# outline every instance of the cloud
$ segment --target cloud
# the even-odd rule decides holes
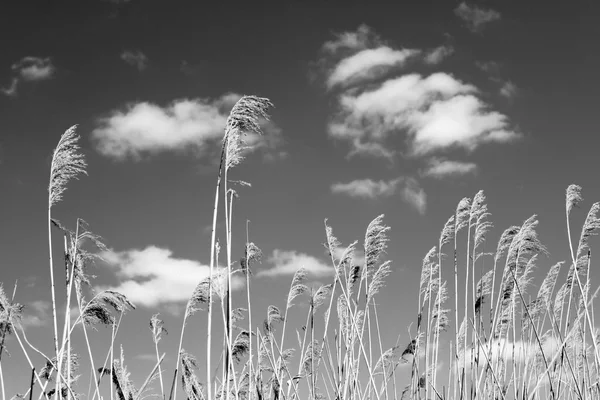
[[[421,174],[423,176],[441,179],[450,176],[458,176],[462,175],[473,174],[477,172],[477,166],[475,163],[456,161],[434,158],[430,160],[429,165]]]
[[[354,252],[353,263],[355,265],[363,265],[365,261],[365,258],[364,251],[360,249],[356,249]],[[344,253],[347,248],[343,246],[338,246],[334,251],[334,252],[333,256],[336,262],[336,263],[340,261]]]
[[[23,81],[38,81],[52,78],[55,72],[55,68],[50,58],[30,57],[25,57],[18,62],[12,65],[12,69]]]
[[[402,196],[405,202],[411,205],[422,215],[426,213],[427,198],[426,194],[424,190],[414,178],[406,178],[404,186],[402,190]]]
[[[146,69],[148,65],[148,59],[146,55],[139,50],[135,51],[131,51],[127,50],[127,51],[122,52],[120,58],[128,64],[136,68],[140,71],[142,71]]]
[[[334,272],[332,267],[328,264],[312,256],[295,251],[288,251],[275,249],[267,261],[274,266],[270,268],[262,270],[257,273],[257,277],[265,276],[268,277],[274,277],[288,275],[293,275],[299,268],[304,267],[308,274],[317,277],[321,277],[333,275]]]
[[[4,88],[0,88],[0,91],[7,96],[11,97],[16,96],[17,92],[18,82],[19,84],[19,79],[17,78],[12,78],[11,83],[9,86]]]
[[[360,81],[376,79],[384,75],[394,67],[403,65],[412,57],[420,53],[419,51],[411,49],[394,50],[386,46],[382,46],[377,48],[363,50],[347,58],[342,59],[331,72],[327,80],[327,86],[330,89],[336,86],[349,86],[362,82]]]
[[[430,51],[425,55],[424,62],[427,64],[433,65],[438,64],[448,57],[454,53],[454,48],[451,46],[440,46]]]
[[[135,249],[119,252],[111,250],[102,254],[105,261],[115,270],[117,277],[121,280],[118,285],[108,288],[125,294],[134,304],[149,307],[187,301],[198,283],[210,274],[210,267],[197,261],[173,257],[172,252],[168,249],[151,246],[139,250]],[[236,290],[244,286],[244,278],[233,276],[232,289]]]
[[[131,103],[121,110],[115,110],[97,120],[97,126],[92,133],[98,151],[104,155],[121,160],[130,156],[137,160],[144,154],[154,154],[166,151],[181,151],[191,149],[202,155],[210,146],[214,146],[222,137],[229,112],[235,103],[241,96],[234,93],[229,93],[213,100],[204,98],[176,100],[164,107],[148,102]],[[273,123],[263,124],[264,136],[247,137],[248,141],[254,143],[254,150],[267,151],[274,151],[282,142],[280,129]]]
[[[372,32],[371,28],[364,24],[363,24],[358,27],[357,32],[347,32],[335,34],[336,38],[335,40],[328,41],[323,44],[322,49],[324,52],[331,53],[336,53],[341,50],[358,50],[366,48],[370,41],[377,40],[377,36]]]
[[[364,179],[356,180],[346,183],[334,183],[330,188],[333,194],[344,194],[354,198],[372,199],[382,197],[389,197],[399,192],[405,202],[414,207],[420,214],[424,214],[426,210],[426,193],[420,186],[416,179],[409,177],[400,177],[387,181],[382,180],[376,181],[369,179]]]
[[[483,71],[494,75],[498,74],[500,72],[501,66],[498,62],[492,61],[483,62],[477,61],[476,64],[477,68],[478,68]]]
[[[464,1],[455,8],[454,13],[466,23],[468,28],[473,32],[481,31],[485,25],[501,18],[501,14],[493,9],[484,9],[474,5],[469,5]]]
[[[446,100],[433,102],[428,109],[414,113],[409,119],[409,125],[413,140],[413,153],[420,155],[430,153],[438,149],[454,147],[461,147],[473,152],[479,145],[488,142],[509,142],[519,138],[518,134],[510,130],[507,117],[500,113],[486,110],[486,105],[473,95],[459,95]]]
[[[478,91],[474,86],[463,82],[446,73],[437,73],[424,77],[413,73],[390,79],[377,86],[343,93],[338,96],[338,111],[330,122],[328,132],[332,138],[349,142],[352,146],[351,154],[366,153],[364,149],[388,149],[389,146],[381,146],[391,137],[403,132],[406,136],[410,154],[418,156],[455,147],[474,151],[480,144],[492,142],[506,142],[516,139],[519,135],[511,130],[508,119],[505,115],[489,110],[489,106],[476,97]],[[372,150],[368,154],[375,155]]]
[[[364,179],[356,180],[346,183],[335,183],[331,185],[331,191],[335,194],[345,194],[351,197],[364,198],[369,198],[371,199],[379,197],[384,197],[393,195],[402,179],[398,178],[393,180],[385,181],[383,180],[375,181],[371,179]]]
[[[519,90],[517,86],[512,82],[510,81],[506,81],[500,89],[500,95],[508,99],[511,99],[518,95]]]
[[[12,65],[11,68],[13,73],[13,77],[9,86],[0,89],[3,94],[10,97],[16,96],[18,87],[21,82],[31,82],[51,79],[54,75],[56,69],[52,62],[51,58],[46,58],[27,56]]]
[[[514,354],[514,359],[516,363],[530,362],[541,356],[539,344],[535,341],[531,342],[518,341],[512,342],[505,339],[494,340],[493,344],[485,343],[477,349],[468,349],[465,353],[469,360],[472,353],[479,354],[480,363],[485,362],[488,358],[492,363],[498,360],[502,360],[508,363],[512,362]],[[560,349],[561,342],[556,338],[552,336],[542,337],[542,346],[543,352],[547,361],[551,361],[554,356]],[[491,358],[490,355],[490,346],[492,346],[491,351]],[[513,351],[513,343],[514,345],[514,353]]]
[[[51,304],[47,301],[41,300],[33,301],[26,305],[24,314],[21,319],[21,324],[24,328],[31,327],[39,327],[47,325],[51,321],[48,317],[51,312]]]

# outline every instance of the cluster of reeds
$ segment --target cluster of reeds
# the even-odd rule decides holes
[[[414,325],[409,326],[410,339],[384,348],[376,299],[392,269],[392,262],[385,259],[389,228],[379,215],[367,227],[362,246],[356,241],[343,247],[325,220],[325,248],[330,256],[333,281],[315,288],[303,267],[294,273],[284,307],[269,306],[261,324],[254,323],[251,304],[252,270],[261,257],[261,251],[250,239],[246,223],[246,246],[240,262],[233,262],[232,245],[233,206],[236,193],[231,184],[250,185],[244,181],[230,181],[230,170],[242,162],[245,152],[244,135],[261,133],[261,123],[268,118],[269,99],[245,95],[233,107],[225,128],[216,185],[210,248],[210,274],[195,287],[185,308],[172,380],[164,382],[159,343],[166,329],[156,313],[149,322],[157,362],[139,389],[131,382],[122,347],[117,357],[114,343],[125,311],[135,308],[124,295],[113,291],[94,292],[86,268],[106,249],[99,236],[92,233],[85,222],[78,218],[73,231],[52,218],[52,207],[60,201],[69,180],[85,173],[86,164],[77,144],[79,138],[74,127],[64,132],[52,157],[48,206],[49,261],[53,324],[53,354],[44,354],[29,342],[20,322],[23,307],[15,302],[16,284],[10,299],[0,284],[0,377],[2,400],[6,399],[2,369],[6,335],[14,335],[31,368],[31,385],[23,396],[32,399],[34,387],[40,388],[37,400],[61,397],[71,400],[80,397],[82,358],[72,349],[71,339],[80,325],[90,365],[90,384],[87,397],[102,399],[100,383],[104,376],[111,381],[110,400],[138,400],[146,396],[151,382],[158,382],[162,400],[184,398],[192,400],[233,399],[237,400],[330,399],[344,400],[385,399],[600,399],[600,358],[593,306],[598,289],[590,295],[591,251],[587,243],[600,227],[600,203],[592,204],[577,243],[572,240],[570,214],[582,201],[580,186],[570,185],[566,194],[566,233],[570,249],[570,260],[550,267],[535,296],[532,283],[539,256],[547,251],[538,238],[536,215],[505,230],[493,252],[485,240],[492,226],[484,192],[462,199],[442,230],[437,243],[423,258]],[[198,377],[199,362],[182,348],[188,320],[199,311],[206,311],[205,380]],[[56,290],[52,234],[55,229],[63,235],[65,293]],[[103,361],[92,348],[87,330],[97,324],[111,326],[111,340]],[[307,304],[304,324],[289,338],[288,310],[300,302]],[[231,291],[234,274],[245,276],[246,294],[243,304],[233,304]],[[224,250],[217,239],[216,230],[221,202],[225,231]],[[215,318],[223,324],[224,340],[217,344],[212,336]],[[31,351],[43,356],[45,364],[36,368],[31,359]],[[57,309],[57,295],[64,297],[64,314]],[[221,352],[218,365],[213,365],[213,350]],[[179,384],[184,392],[178,395]]]

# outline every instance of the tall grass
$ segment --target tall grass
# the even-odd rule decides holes
[[[233,168],[241,163],[245,153],[244,134],[259,134],[271,103],[265,98],[244,95],[232,109],[225,128],[217,177],[210,248],[210,274],[195,287],[185,308],[171,385],[165,384],[159,344],[166,330],[157,313],[149,320],[156,363],[139,389],[131,379],[123,348],[115,352],[115,342],[125,314],[135,307],[124,295],[113,291],[94,291],[86,268],[107,248],[82,219],[77,219],[73,232],[52,217],[52,207],[60,201],[70,180],[85,172],[85,160],[79,151],[74,127],[65,132],[53,154],[48,207],[49,260],[53,326],[53,354],[45,354],[30,342],[21,322],[23,306],[16,302],[17,284],[10,298],[0,284],[0,388],[3,400],[7,398],[4,376],[6,368],[6,337],[14,335],[31,369],[31,385],[23,390],[32,400],[34,391],[39,391],[38,398],[78,398],[85,364],[72,344],[73,335],[82,333],[86,347],[79,350],[89,360],[90,399],[102,399],[101,381],[110,380],[110,400],[138,400],[151,396],[173,399],[297,400],[434,399],[567,399],[590,400],[600,398],[600,357],[593,305],[598,291],[591,288],[592,260],[589,239],[600,229],[600,202],[591,205],[576,242],[571,215],[584,202],[578,185],[568,186],[565,198],[565,238],[569,247],[569,260],[547,267],[539,258],[548,252],[537,235],[539,221],[535,215],[502,231],[497,244],[487,241],[493,227],[483,191],[459,201],[422,263],[414,317],[408,328],[408,336],[390,347],[382,333],[382,305],[377,301],[395,264],[386,258],[390,228],[380,214],[366,227],[364,239],[343,246],[326,220],[323,238],[331,263],[332,281],[315,287],[303,267],[292,276],[286,298],[264,311],[252,310],[252,272],[262,253],[251,240],[247,221],[245,249],[237,267],[233,260],[233,204],[237,196],[229,179]],[[195,355],[183,350],[184,335],[190,316],[206,311],[206,353]],[[52,229],[62,232],[64,247],[65,292],[56,289]],[[110,327],[110,345],[103,349],[92,343],[87,329],[99,323]],[[231,292],[234,275],[243,275],[247,287],[244,300],[235,305]],[[218,262],[222,249],[216,233],[221,200],[225,230],[223,263]],[[213,342],[214,312],[220,312],[224,337],[222,343]],[[305,304],[303,321],[290,320],[294,306]],[[60,336],[58,304],[66,306]],[[206,359],[204,382],[199,375],[201,358]],[[535,291],[535,270],[545,275]],[[35,366],[31,354],[43,357],[43,365]],[[260,324],[255,324],[257,314],[266,319]],[[221,356],[215,366],[213,350]],[[157,394],[148,392],[157,384]],[[247,313],[248,324],[240,323]],[[176,393],[180,383],[184,394]],[[98,357],[106,352],[103,364]]]

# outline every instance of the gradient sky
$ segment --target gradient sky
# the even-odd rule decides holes
[[[0,186],[2,193],[0,244],[0,280],[10,294],[15,280],[20,279],[16,300],[26,306],[26,327],[30,340],[48,352],[52,346],[46,219],[48,174],[52,151],[64,130],[77,123],[90,175],[70,184],[64,200],[54,207],[54,217],[73,229],[77,217],[84,218],[111,250],[109,264],[94,269],[95,285],[121,288],[138,306],[124,321],[116,343],[122,344],[134,379],[139,386],[152,367],[153,345],[148,327],[149,316],[159,311],[170,333],[161,343],[171,375],[185,301],[208,262],[218,143],[228,111],[241,93],[269,97],[274,104],[272,121],[246,161],[233,172],[234,178],[252,182],[252,188],[240,188],[234,211],[234,258],[242,256],[246,219],[250,219],[250,239],[264,250],[264,261],[255,268],[253,307],[257,322],[263,320],[269,303],[284,307],[292,272],[302,264],[310,268],[312,281],[328,283],[330,271],[323,248],[325,217],[343,242],[362,241],[367,224],[380,213],[391,227],[389,255],[394,268],[380,297],[384,348],[408,339],[407,327],[413,320],[422,257],[438,241],[439,232],[461,198],[484,189],[495,226],[489,236],[490,250],[504,229],[536,213],[541,221],[539,231],[552,256],[540,259],[540,270],[569,257],[564,224],[564,191],[571,182],[582,186],[586,203],[573,217],[576,233],[591,203],[600,198],[595,158],[598,152],[597,104],[599,60],[600,4],[592,0],[559,1],[484,1],[463,3],[440,1],[276,1],[205,3],[194,1],[135,0],[21,1],[4,4],[0,13]],[[7,343],[12,357],[3,360],[8,396],[27,390],[29,370],[14,338]],[[184,348],[202,358],[205,317],[199,313],[192,322]],[[92,335],[97,353],[103,352],[111,330],[101,327]],[[300,327],[305,310],[300,308],[291,317]],[[59,256],[62,243],[57,234],[55,250]],[[243,291],[233,298],[242,307]]]

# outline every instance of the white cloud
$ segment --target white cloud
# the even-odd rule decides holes
[[[327,85],[330,89],[336,86],[343,86],[347,87],[365,80],[370,80],[379,78],[388,72],[394,67],[404,65],[408,59],[417,55],[420,51],[410,49],[394,50],[386,46],[382,46],[377,48],[363,50],[347,58],[342,59],[333,69],[330,74],[327,81]]]
[[[390,196],[394,194],[399,184],[402,180],[399,178],[386,181],[383,180],[375,181],[371,179],[364,179],[356,180],[346,183],[337,182],[331,185],[331,191],[335,194],[345,194],[351,197],[366,198],[373,198]]]
[[[500,89],[500,95],[507,98],[507,99],[511,99],[515,97],[518,93],[519,92],[518,88],[513,82],[509,81],[506,81]]]
[[[416,74],[410,74],[388,80],[376,87],[359,92],[347,92],[338,96],[339,110],[329,125],[329,133],[333,138],[349,141],[352,146],[351,154],[362,152],[365,148],[372,149],[374,144],[383,144],[391,136],[404,132],[408,137],[409,150],[414,155],[420,155],[451,147],[460,147],[473,150],[483,143],[495,141],[500,142],[516,139],[519,135],[511,131],[507,117],[497,112],[489,111],[488,106],[475,96],[477,89],[473,86],[462,82],[447,73],[436,73],[426,77]],[[505,134],[499,135],[499,130]]]
[[[356,32],[346,32],[335,35],[337,39],[325,42],[322,48],[323,52],[335,53],[341,50],[357,50],[366,48],[369,42],[377,39],[369,26],[362,24],[357,30]]]
[[[413,141],[413,150],[415,154],[426,154],[438,149],[453,147],[462,147],[468,150],[472,151],[484,142],[508,142],[518,138],[518,134],[510,131],[507,117],[499,112],[488,111],[486,105],[473,95],[459,95],[449,99],[433,102],[427,110],[416,112],[409,117],[408,122]]]
[[[453,46],[440,46],[430,51],[425,55],[424,62],[427,64],[433,65],[438,64],[448,57],[453,54],[454,50]]]
[[[222,138],[229,111],[241,96],[234,93],[228,93],[216,99],[178,99],[163,107],[147,102],[129,104],[124,110],[114,110],[106,116],[99,119],[92,135],[97,144],[97,148],[102,154],[121,160],[129,156],[137,159],[143,154],[153,154],[165,151],[179,151],[191,149],[201,154],[211,145],[215,144]],[[256,149],[271,151],[281,144],[281,130],[273,123],[265,123],[264,128],[265,135],[258,137],[248,137]]]
[[[516,363],[530,362],[541,355],[539,344],[535,341],[529,342],[518,341],[514,342],[514,353],[513,352],[513,342],[505,339],[501,339],[493,342],[483,343],[483,345],[477,349],[467,349],[466,356],[470,359],[472,352],[479,353],[480,357],[480,363],[487,362],[488,358],[491,362],[495,362],[500,359],[508,363],[512,362],[514,354],[514,359]],[[560,349],[561,342],[556,338],[552,336],[542,337],[542,348],[547,361],[551,361],[554,356]],[[492,346],[490,357],[490,345]]]
[[[0,88],[0,91],[7,96],[12,97],[12,96],[16,96],[17,92],[18,82],[19,84],[19,79],[17,78],[13,78],[10,85],[9,86],[4,88]]]
[[[55,72],[55,68],[50,58],[44,58],[27,56],[11,66],[13,70],[23,81],[36,81],[50,79]]]
[[[367,179],[356,180],[346,183],[335,183],[330,187],[333,194],[344,194],[351,197],[372,199],[380,197],[387,197],[399,192],[405,202],[413,206],[420,214],[424,214],[426,210],[426,193],[420,186],[416,179],[409,177],[401,177],[387,181],[382,180],[378,181]]]
[[[128,64],[136,68],[140,71],[146,70],[149,61],[146,55],[142,52],[140,50],[134,51],[127,50],[127,51],[122,52],[120,58]]]
[[[295,251],[288,251],[276,249],[267,261],[274,266],[270,268],[262,270],[257,273],[257,277],[265,276],[270,277],[274,277],[286,275],[293,275],[299,268],[304,267],[309,275],[320,277],[333,275],[334,272],[332,267],[328,264],[312,256]]]
[[[434,158],[430,160],[429,165],[421,174],[423,176],[432,177],[440,179],[450,176],[473,174],[477,172],[477,166],[475,163],[456,161]]]
[[[474,5],[469,5],[463,1],[454,10],[455,14],[465,22],[470,30],[474,32],[479,31],[487,24],[493,21],[501,19],[501,14],[493,9],[484,9]]]
[[[425,214],[426,210],[427,202],[427,198],[426,194],[424,190],[414,178],[406,178],[404,186],[402,190],[402,196],[405,201],[406,202],[414,207],[421,215]]]
[[[359,249],[355,249],[354,254],[353,261],[354,265],[363,265],[365,261],[365,258],[364,251]],[[346,250],[346,247],[342,246],[336,248],[333,255],[336,262],[339,262],[343,255]]]
[[[110,289],[123,293],[135,304],[150,307],[162,304],[170,304],[180,302],[186,302],[199,282],[210,275],[210,267],[194,260],[175,258],[170,250],[153,246],[149,246],[140,250],[136,249],[119,252],[109,251],[102,254],[105,261],[116,270],[117,277],[121,279],[120,283],[113,287],[102,289]],[[244,286],[244,278],[233,276],[233,291]]]
[[[37,300],[30,303],[26,305],[24,313],[21,319],[21,324],[24,328],[31,327],[39,327],[47,325],[51,321],[48,317],[51,313],[51,304],[47,301],[41,300]]]
[[[18,87],[22,81],[27,82],[40,81],[52,78],[56,70],[50,58],[46,58],[27,56],[12,65],[13,77],[9,86],[0,89],[3,94],[10,97],[16,96]]]

